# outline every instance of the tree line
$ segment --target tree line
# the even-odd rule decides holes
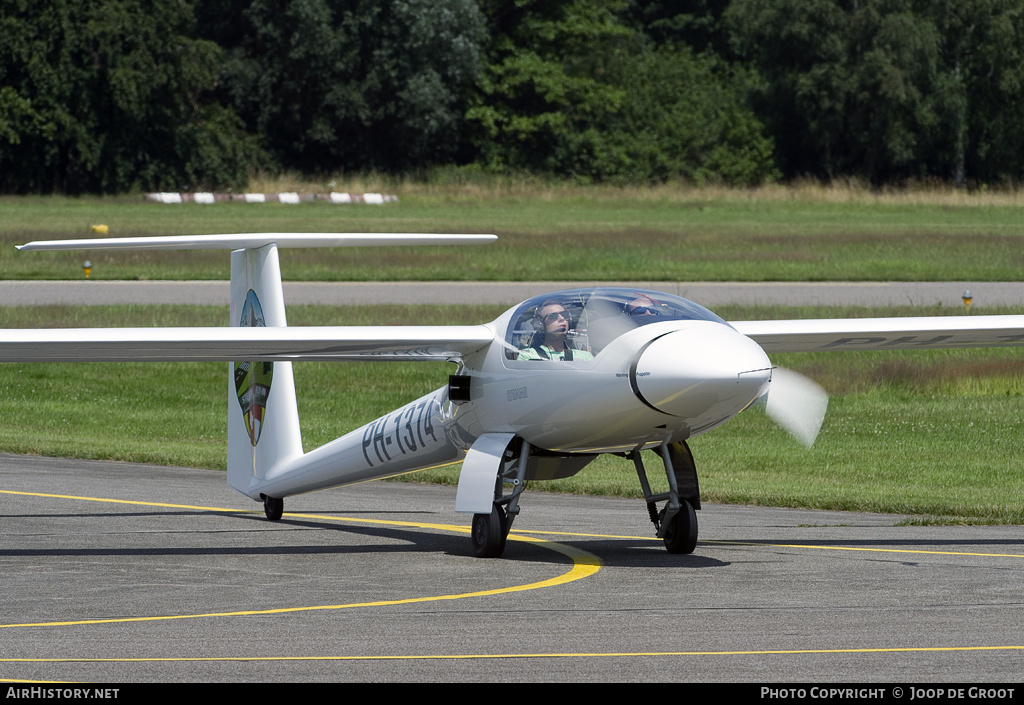
[[[525,171],[591,182],[651,182],[677,179],[743,185],[785,178],[856,178],[880,185],[926,178],[958,184],[1019,182],[1024,176],[1024,0],[218,0],[0,0],[0,193],[102,193],[242,187],[253,171],[293,170],[310,175],[349,172],[423,173],[446,164],[497,172]]]

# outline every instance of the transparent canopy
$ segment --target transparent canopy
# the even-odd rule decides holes
[[[564,359],[578,361],[591,359],[612,341],[627,332],[641,326],[671,320],[702,320],[728,324],[711,311],[685,298],[654,291],[601,287],[561,291],[535,297],[523,303],[511,316],[505,335],[507,360],[543,360],[555,357],[551,348],[565,347],[571,350]]]

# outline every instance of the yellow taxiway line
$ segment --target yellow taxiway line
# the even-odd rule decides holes
[[[598,557],[583,550],[544,539],[521,535],[510,534],[507,539],[532,543],[564,555],[572,561],[572,567],[561,575],[545,580],[487,590],[389,600],[372,601],[331,605],[319,605],[253,610],[175,615],[161,615],[134,617],[0,624],[0,628],[19,628],[179,620],[188,619],[276,614],[409,604],[461,599],[511,593],[557,586],[585,578],[597,573],[602,564]],[[0,490],[0,494],[42,497],[72,500],[135,505],[236,514],[251,514],[251,511],[217,507],[165,503],[82,496]],[[470,527],[457,525],[389,520],[380,520],[287,512],[286,517],[396,526],[463,533],[470,533]]]

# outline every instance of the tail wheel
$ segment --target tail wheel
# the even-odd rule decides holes
[[[698,534],[698,528],[696,514],[693,507],[688,501],[682,500],[680,509],[669,521],[668,525],[664,527],[663,541],[669,553],[678,554],[690,554],[695,550]],[[664,517],[665,511],[663,509],[660,517]]]
[[[264,509],[267,519],[271,521],[277,521],[281,519],[283,514],[283,498],[276,498],[263,495]]]
[[[475,514],[473,518],[471,536],[474,554],[481,558],[492,558],[501,556],[505,546],[508,529],[507,517],[503,508],[498,505],[493,505],[490,514]]]

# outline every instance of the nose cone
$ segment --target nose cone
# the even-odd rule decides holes
[[[771,365],[763,350],[754,342],[725,325],[714,323],[703,323],[661,336],[650,343],[641,353],[632,371],[631,380],[637,396],[648,405],[665,413],[690,420],[698,427],[705,422],[718,422],[738,413],[765,392],[771,376]]]

